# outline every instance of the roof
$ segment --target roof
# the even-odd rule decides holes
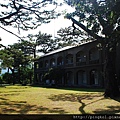
[[[40,58],[43,57],[47,56],[60,52],[73,48],[86,44],[96,41],[97,40],[94,40],[90,41],[84,42],[78,45],[74,46],[67,46],[63,48],[55,50],[44,55],[40,56]]]
[[[43,57],[57,53],[71,48],[76,47],[77,46],[66,46],[66,47],[59,49],[55,50],[44,55],[40,56],[40,58]]]

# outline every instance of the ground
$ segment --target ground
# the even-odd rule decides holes
[[[105,98],[103,97],[103,93],[104,93],[102,89],[86,89],[80,88],[82,89],[78,89],[72,88],[74,89],[62,88],[61,89],[55,88],[36,87],[26,86],[8,86],[4,87],[0,87],[0,114],[120,114],[120,98],[115,99]]]

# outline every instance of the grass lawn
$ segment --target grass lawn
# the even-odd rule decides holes
[[[45,88],[40,87],[22,86],[7,86],[5,87],[0,87],[0,114],[120,114],[120,98],[119,98],[115,100],[108,98],[104,98],[103,95],[103,91],[99,89],[81,89],[65,89]]]

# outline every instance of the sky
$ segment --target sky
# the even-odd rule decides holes
[[[69,20],[64,18],[63,14],[62,16],[59,16],[58,18],[51,20],[51,22],[47,24],[43,24],[35,30],[23,31],[21,30],[20,34],[18,34],[18,30],[10,26],[6,27],[5,28],[10,31],[11,31],[19,36],[27,36],[29,34],[37,34],[40,30],[43,34],[44,33],[52,34],[54,38],[56,35],[57,37],[57,32],[60,28],[64,28],[72,25],[72,22]],[[4,30],[0,28],[0,37],[2,38],[2,42],[1,40],[0,43],[6,46],[14,43],[18,42],[19,38],[18,38],[10,33],[9,33]],[[66,9],[68,12],[69,13],[74,11],[73,8],[69,7],[71,6],[66,5],[62,6],[59,8],[57,9],[64,10]],[[3,25],[2,27],[4,27]]]

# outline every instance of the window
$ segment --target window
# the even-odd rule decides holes
[[[73,55],[72,54],[68,54],[66,57],[66,64],[73,64]]]
[[[82,70],[81,70],[77,72],[78,84],[78,85],[83,84],[87,84],[87,79],[86,72]]]
[[[55,60],[53,57],[50,61],[50,66],[52,67],[56,65]]]
[[[94,64],[99,63],[99,53],[98,49],[94,48],[90,50],[89,53],[89,60],[90,64]]]
[[[49,65],[48,60],[46,60],[45,63],[45,67],[48,67]]]
[[[98,71],[94,70],[91,70],[90,75],[90,81],[91,85],[98,85],[99,84],[98,79]]]
[[[99,58],[99,53],[98,49],[94,48],[90,50],[89,54],[89,58],[91,61],[96,60],[100,59]]]
[[[63,65],[63,57],[61,56],[57,58],[57,65]]]
[[[77,65],[82,65],[86,64],[86,54],[85,56],[84,52],[81,51],[77,53],[76,56],[76,61]]]
[[[44,62],[40,61],[39,66],[41,69],[43,67],[43,63]]]

